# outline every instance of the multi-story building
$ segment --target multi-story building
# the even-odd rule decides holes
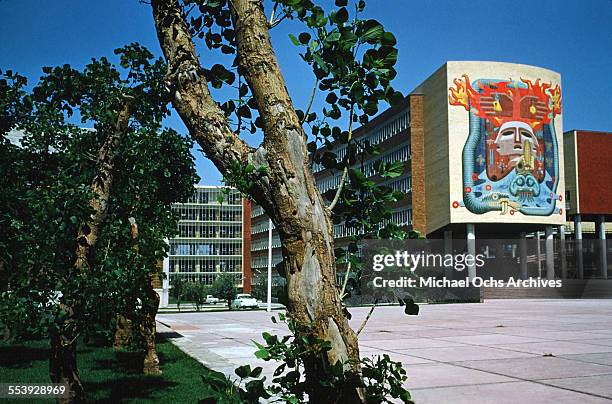
[[[472,249],[476,238],[516,239],[539,238],[542,233],[546,241],[546,277],[554,277],[552,242],[554,236],[564,237],[568,214],[575,220],[583,214],[597,223],[599,238],[605,239],[605,221],[609,216],[610,196],[607,191],[610,179],[603,168],[610,158],[604,153],[598,161],[586,156],[594,150],[610,150],[610,136],[591,139],[594,135],[578,133],[573,144],[567,135],[563,136],[561,76],[551,70],[520,64],[493,62],[447,62],[406,97],[402,105],[389,109],[354,132],[355,142],[366,140],[384,150],[380,155],[366,158],[359,166],[365,175],[381,184],[383,180],[374,174],[373,167],[377,160],[405,163],[404,175],[392,180],[385,180],[385,184],[407,193],[407,198],[391,207],[393,211],[392,221],[400,226],[418,231],[427,238],[464,239]],[[255,272],[267,268],[268,218],[259,206],[252,209],[252,266]],[[341,172],[329,170],[317,164],[312,164],[318,188],[323,193],[333,193],[340,182]],[[585,180],[568,185],[570,210],[566,213],[566,161],[574,161],[578,171],[575,176],[587,176]],[[355,231],[341,223],[334,225],[334,235],[339,244]],[[274,233],[272,242],[274,266],[282,260],[279,237]],[[344,157],[346,146],[331,147],[340,162]],[[582,166],[589,166],[592,170],[580,172]],[[596,181],[604,191],[597,192]],[[567,160],[568,153],[577,158]],[[470,268],[470,276],[474,275],[474,268]],[[588,192],[588,199],[581,195]]]
[[[250,202],[244,199],[237,190],[231,189],[229,194],[222,193],[222,188],[214,186],[196,186],[194,194],[185,202],[173,204],[173,210],[179,214],[179,235],[169,240],[170,249],[169,255],[164,261],[164,270],[167,274],[166,278],[180,277],[188,281],[194,281],[211,284],[220,273],[228,273],[235,276],[237,286],[248,293],[251,285],[250,254],[251,250],[250,241]]]

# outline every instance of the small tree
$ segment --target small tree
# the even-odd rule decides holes
[[[237,289],[235,283],[235,277],[229,274],[222,273],[215,279],[212,285],[211,289],[213,294],[218,297],[227,301],[229,310],[233,309],[232,308],[232,301],[237,293]]]
[[[171,292],[177,300],[177,308],[180,312],[180,305],[183,297],[185,293],[186,283],[180,276],[176,276],[171,278],[170,282],[171,284]]]
[[[202,305],[205,303],[207,294],[209,293],[210,288],[204,284],[200,282],[188,282],[185,287],[185,297],[194,303],[197,311],[200,311]]]
[[[171,203],[189,197],[197,180],[190,150],[192,142],[174,131],[161,128],[161,121],[168,112],[163,97],[163,76],[165,64],[139,45],[133,44],[116,51],[120,59],[120,67],[105,58],[94,59],[80,71],[68,66],[43,68],[43,76],[31,92],[27,91],[25,79],[8,71],[0,73],[0,170],[0,188],[10,190],[0,196],[0,260],[4,271],[0,278],[11,287],[0,294],[0,319],[19,333],[51,338],[50,373],[51,381],[68,383],[73,395],[63,401],[72,402],[84,399],[76,361],[76,343],[81,335],[109,328],[117,313],[132,314],[148,335],[154,335],[154,321],[150,321],[157,307],[149,293],[151,275],[157,274],[156,263],[165,256],[167,247],[163,240],[176,234],[178,217],[171,212]],[[131,216],[139,225],[139,252],[133,251],[128,220]],[[20,146],[11,145],[4,136],[11,129],[21,129],[24,134]],[[82,124],[93,125],[94,130],[80,128],[66,120],[76,111]]]

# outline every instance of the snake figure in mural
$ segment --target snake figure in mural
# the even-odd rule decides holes
[[[539,79],[534,83],[529,80],[503,80],[481,79],[471,82],[467,74],[454,80],[455,87],[449,88],[449,104],[463,107],[469,112],[469,134],[463,149],[463,200],[452,202],[453,209],[464,207],[474,214],[482,214],[492,211],[513,215],[517,212],[527,215],[546,216],[556,213],[562,215],[562,209],[556,207],[556,201],[563,198],[556,193],[559,177],[559,161],[557,139],[553,117],[561,113],[561,93],[559,85],[553,88],[551,84],[541,83]]]

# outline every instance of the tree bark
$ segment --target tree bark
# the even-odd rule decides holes
[[[113,348],[118,350],[127,348],[131,340],[132,336],[132,321],[122,314],[118,314],[116,318],[116,327],[114,337]]]
[[[106,137],[98,153],[96,168],[97,172],[91,184],[91,189],[94,195],[90,203],[93,212],[90,218],[79,226],[74,263],[72,267],[72,273],[77,274],[93,266],[94,251],[101,227],[107,215],[114,169],[115,151],[121,137],[128,129],[132,99],[126,97],[122,109],[118,112],[115,127]],[[83,302],[77,302],[71,307],[63,305],[62,309],[67,314],[58,319],[57,329],[51,332],[51,349],[49,369],[51,382],[67,384],[71,396],[57,399],[57,403],[70,403],[79,402],[84,399],[84,391],[77,368],[76,353],[77,340],[80,335],[80,326],[79,321],[82,315]]]
[[[225,174],[232,159],[258,166],[268,166],[267,176],[254,181],[253,187],[247,191],[268,213],[275,225],[281,239],[287,278],[290,317],[299,324],[311,327],[300,327],[300,333],[310,333],[331,343],[331,348],[324,357],[306,358],[306,377],[311,387],[309,394],[316,399],[348,402],[360,402],[364,400],[361,390],[351,387],[338,392],[339,396],[329,397],[319,383],[329,365],[341,360],[349,371],[360,374],[357,338],[343,314],[337,287],[331,216],[318,191],[308,164],[306,137],[289,96],[270,41],[267,23],[260,1],[234,0],[230,2],[238,49],[238,62],[256,101],[264,126],[264,141],[258,149],[251,149],[226,125],[222,112],[211,97],[183,13],[175,0],[151,0],[159,41],[169,66],[167,79],[174,90],[173,104],[192,135],[221,172]]]
[[[153,287],[153,279],[152,275],[149,280],[147,291],[147,295],[143,304],[144,315],[140,325],[140,332],[145,344],[145,355],[143,363],[143,373],[149,375],[158,375],[162,373],[159,364],[159,359],[156,350],[156,322],[155,318],[158,310],[160,299],[159,295],[155,291]]]
[[[156,352],[156,325],[155,318],[159,306],[160,296],[155,292],[153,284],[153,275],[148,275],[147,282],[142,307],[142,317],[139,324],[139,330],[145,346],[145,354],[143,362],[143,373],[149,375],[158,375],[162,373],[159,364],[159,359]],[[130,232],[133,244],[132,247],[135,253],[138,253],[139,249],[138,239],[139,235],[138,226],[136,220],[130,216]]]

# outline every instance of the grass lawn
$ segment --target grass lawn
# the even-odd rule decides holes
[[[111,347],[99,347],[80,345],[77,356],[80,375],[89,399],[93,402],[118,402],[141,403],[157,402],[164,403],[195,403],[200,399],[203,383],[201,377],[207,371],[204,366],[181,351],[170,342],[163,340],[158,342],[158,353],[163,372],[162,376],[145,376],[140,373],[142,362],[140,354],[132,352],[115,352]],[[48,341],[32,341],[16,345],[7,345],[0,342],[0,382],[5,383],[48,383]],[[52,399],[43,400],[39,399],[37,403],[47,402],[54,403]],[[13,402],[22,403],[27,401],[20,399]]]

